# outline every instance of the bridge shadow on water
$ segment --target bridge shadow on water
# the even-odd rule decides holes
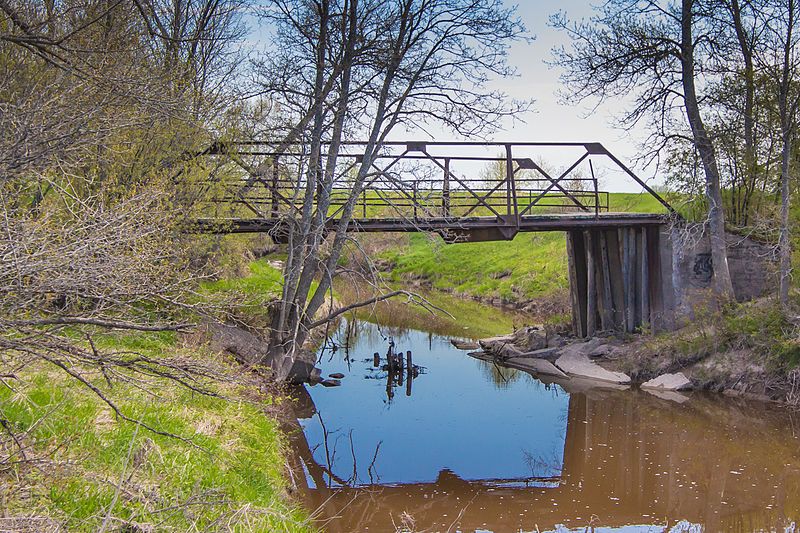
[[[758,404],[700,395],[661,398],[639,391],[592,388],[575,380],[546,384],[521,372],[498,368],[454,350],[445,339],[414,331],[395,332],[397,346],[408,346],[425,372],[415,378],[413,393],[387,397],[385,380],[370,378],[371,354],[389,333],[367,323],[358,340],[332,357],[327,368],[345,373],[342,387],[298,389],[294,408],[299,421],[291,429],[291,471],[302,500],[326,531],[583,531],[588,525],[604,531],[726,531],[782,530],[800,515],[800,428],[793,414]]]

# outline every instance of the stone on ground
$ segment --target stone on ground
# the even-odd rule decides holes
[[[561,356],[555,362],[556,366],[569,375],[613,383],[623,384],[631,381],[629,376],[623,373],[610,371],[591,361],[578,344],[577,347],[571,346],[564,349]]]
[[[568,378],[568,376],[553,364],[545,359],[533,357],[518,357],[509,362],[508,366],[538,374]]]
[[[464,350],[469,351],[480,349],[480,345],[476,342],[467,340],[451,339],[451,344],[456,348],[460,350]]]
[[[675,391],[692,389],[692,382],[681,372],[676,373],[672,373],[664,374],[646,382],[641,385],[641,388],[646,389],[651,389]]]

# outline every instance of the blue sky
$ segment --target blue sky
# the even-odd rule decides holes
[[[645,136],[643,129],[623,130],[615,119],[624,110],[624,102],[617,101],[605,104],[594,110],[590,101],[581,106],[561,105],[556,93],[563,88],[559,80],[559,70],[546,65],[552,56],[551,51],[554,47],[569,44],[569,40],[565,34],[548,26],[549,17],[559,11],[564,11],[570,19],[589,18],[593,12],[593,6],[603,0],[521,1],[503,0],[508,6],[515,5],[529,32],[535,39],[529,43],[520,42],[513,45],[509,55],[509,63],[518,69],[518,77],[496,81],[493,85],[505,91],[514,98],[536,100],[532,110],[518,117],[517,121],[507,120],[489,140],[521,142],[547,141],[576,142],[599,142],[627,164],[631,164],[638,153],[638,145]],[[621,172],[610,167],[602,168],[595,166],[601,177],[601,188],[610,191],[639,192],[641,188]],[[551,168],[555,169],[567,167],[575,158],[573,153],[545,153],[538,157],[534,154],[521,154],[549,162],[552,156]],[[262,49],[266,45],[267,29],[250,19],[252,32],[248,40],[251,46]],[[661,182],[652,169],[634,168],[638,175],[652,186]],[[428,139],[423,130],[415,131],[397,131],[392,137],[396,139]],[[462,140],[448,131],[434,129],[429,126],[425,129],[431,132],[440,141]],[[481,169],[466,169],[467,173],[477,172]]]
[[[531,0],[522,2],[505,2],[509,5],[515,5],[528,30],[536,39],[530,43],[516,43],[510,51],[509,62],[517,68],[519,74],[516,78],[498,81],[496,85],[516,98],[532,98],[536,101],[532,110],[520,117],[524,122],[507,121],[494,136],[492,140],[526,142],[531,141],[600,142],[626,163],[631,163],[638,153],[638,143],[646,136],[641,128],[630,132],[623,130],[615,119],[623,110],[623,102],[609,102],[595,110],[589,101],[584,106],[562,105],[556,93],[563,88],[559,80],[560,71],[545,64],[552,58],[551,50],[557,46],[570,44],[565,34],[548,26],[549,17],[559,11],[564,11],[570,19],[590,18],[595,2],[577,0],[545,1],[540,2]],[[638,192],[642,189],[620,173],[615,172],[609,168],[600,187],[614,191]],[[637,174],[651,185],[662,181],[653,176],[653,169],[637,168]],[[566,159],[561,160],[556,156],[554,166],[565,166]],[[454,139],[453,135],[442,131],[442,140]]]

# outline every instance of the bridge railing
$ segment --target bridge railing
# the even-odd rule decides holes
[[[671,211],[670,205],[599,143],[528,143],[418,142],[405,141],[385,143],[380,153],[374,155],[361,188],[354,198],[355,173],[364,159],[363,143],[345,143],[339,155],[333,179],[329,184],[330,206],[326,216],[337,219],[349,201],[354,202],[353,218],[357,220],[394,219],[415,220],[441,218],[455,221],[472,217],[497,218],[505,223],[525,217],[546,214],[578,212],[597,215],[609,209],[609,194],[600,190],[599,168],[610,167],[627,179],[634,181]],[[277,150],[266,143],[252,141],[215,146],[206,153],[210,156],[223,158],[226,162],[213,177],[216,194],[211,195],[209,212],[218,218],[239,218],[274,219],[303,210],[308,173],[308,156],[299,145]],[[536,152],[544,149],[558,152],[560,166],[546,161]]]

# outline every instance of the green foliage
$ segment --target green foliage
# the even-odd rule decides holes
[[[775,302],[755,302],[730,307],[723,312],[719,333],[722,345],[728,348],[749,348],[764,356],[775,371],[785,372],[797,366],[800,362],[800,344],[797,337],[798,329],[790,320],[789,313]]]

